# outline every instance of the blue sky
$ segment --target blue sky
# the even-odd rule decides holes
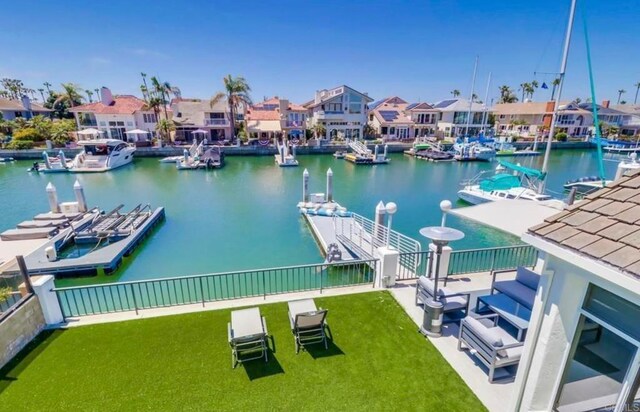
[[[450,97],[453,88],[469,94],[475,55],[480,56],[476,93],[484,100],[488,72],[493,72],[490,98],[498,96],[498,85],[507,84],[517,90],[519,83],[534,80],[551,82],[552,76],[534,75],[534,71],[557,72],[570,0],[400,1],[377,0],[359,1],[140,1],[23,1],[15,3],[0,25],[0,77],[17,77],[36,90],[46,80],[55,85],[71,81],[85,88],[110,87],[114,93],[139,93],[141,70],[181,88],[184,97],[209,97],[221,88],[221,78],[228,73],[246,77],[252,86],[254,101],[275,94],[299,103],[311,99],[315,90],[345,84],[366,92],[376,99],[396,94],[408,100],[432,102]],[[608,98],[616,101],[619,88],[627,90],[622,100],[633,101],[636,82],[640,81],[640,37],[637,33],[640,11],[636,0],[579,0],[564,97],[571,98],[589,96],[582,18],[583,12],[588,19],[598,100]],[[545,100],[551,91],[538,90],[533,100]]]

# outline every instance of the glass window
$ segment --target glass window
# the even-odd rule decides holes
[[[361,113],[361,103],[353,103],[353,102],[349,104],[349,113],[353,114],[357,114]]]
[[[467,112],[454,112],[454,116],[453,123],[456,124],[463,124],[467,122]]]
[[[349,99],[350,103],[354,103],[356,102],[361,103],[362,101],[362,97],[359,95],[352,93],[349,94]]]
[[[388,128],[386,127],[381,127],[381,134],[386,135],[388,131]]]
[[[636,320],[640,319],[640,306],[597,286],[591,286],[584,304],[583,309],[604,321],[619,329],[623,332],[640,341],[640,323]]]

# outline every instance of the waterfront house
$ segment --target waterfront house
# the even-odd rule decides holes
[[[253,105],[247,110],[246,119],[246,126],[249,137],[265,141],[276,138],[285,137],[288,139],[300,139],[305,138],[307,117],[307,110],[306,108],[276,96]]]
[[[437,124],[437,129],[443,133],[445,137],[472,136],[477,136],[480,132],[485,131],[490,127],[488,123],[489,113],[489,108],[483,104],[474,102],[470,105],[469,100],[463,99],[450,99],[437,102],[432,106],[440,111],[440,115]],[[470,122],[467,121],[470,108]]]
[[[374,101],[366,93],[362,93],[344,85],[327,90],[317,90],[313,100],[302,105],[309,111],[309,119],[307,123],[308,127],[312,129],[318,124],[324,126],[326,132],[322,139],[335,139],[339,138],[354,139],[359,139],[363,137],[363,129],[368,119],[367,113],[369,109],[367,105]]]
[[[581,411],[586,410],[636,410],[640,382],[640,332],[637,321],[640,316],[640,171],[633,171],[566,210],[529,229],[522,239],[542,251],[542,276],[516,380],[516,390],[510,410],[526,411],[533,410]]]
[[[0,119],[7,120],[13,120],[16,118],[22,118],[29,119],[35,116],[40,115],[50,118],[53,111],[36,103],[33,103],[29,97],[25,95],[21,100],[13,100],[4,98],[0,98]]]
[[[155,129],[159,117],[164,116],[164,112],[157,114],[146,108],[146,102],[132,95],[113,95],[108,88],[102,87],[100,93],[100,101],[72,107],[69,112],[73,113],[79,130],[92,128],[101,131],[103,137],[135,142],[140,145],[147,144],[156,133]],[[127,135],[126,132],[134,129],[148,131],[148,135]]]
[[[229,105],[225,99],[219,101],[212,105],[209,100],[177,98],[172,100],[170,105],[173,116],[173,120],[176,127],[175,134],[175,141],[180,142],[191,142],[195,137],[201,140],[205,138],[209,141],[218,141],[230,140],[232,136]],[[206,131],[206,133],[192,134],[196,130]]]
[[[634,136],[640,134],[640,105],[625,104],[623,105],[616,105],[612,106],[613,109],[621,112],[620,130],[620,134],[626,136]]]
[[[403,140],[412,140],[418,137],[425,137],[435,135],[439,115],[439,111],[426,103],[409,103],[399,97],[396,96],[387,98],[383,100],[375,102],[369,105],[368,123],[375,131],[376,135],[381,137],[384,141]]]

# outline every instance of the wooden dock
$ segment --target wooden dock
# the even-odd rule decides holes
[[[333,217],[303,214],[309,225],[314,236],[322,251],[323,257],[326,257],[328,252],[328,246],[333,243],[337,244],[342,254],[342,261],[358,260],[358,256],[345,247],[345,245],[337,239],[336,233],[333,222]]]

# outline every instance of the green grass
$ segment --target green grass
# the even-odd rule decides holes
[[[0,372],[0,409],[9,411],[28,410],[291,410],[418,410],[477,411],[485,409],[482,404],[432,345],[417,332],[417,328],[387,291],[316,299],[316,304],[329,310],[328,321],[333,338],[328,351],[318,344],[296,355],[287,317],[287,304],[282,303],[260,306],[275,345],[268,364],[260,360],[248,362],[232,369],[226,329],[230,316],[230,309],[81,327],[43,333]]]

